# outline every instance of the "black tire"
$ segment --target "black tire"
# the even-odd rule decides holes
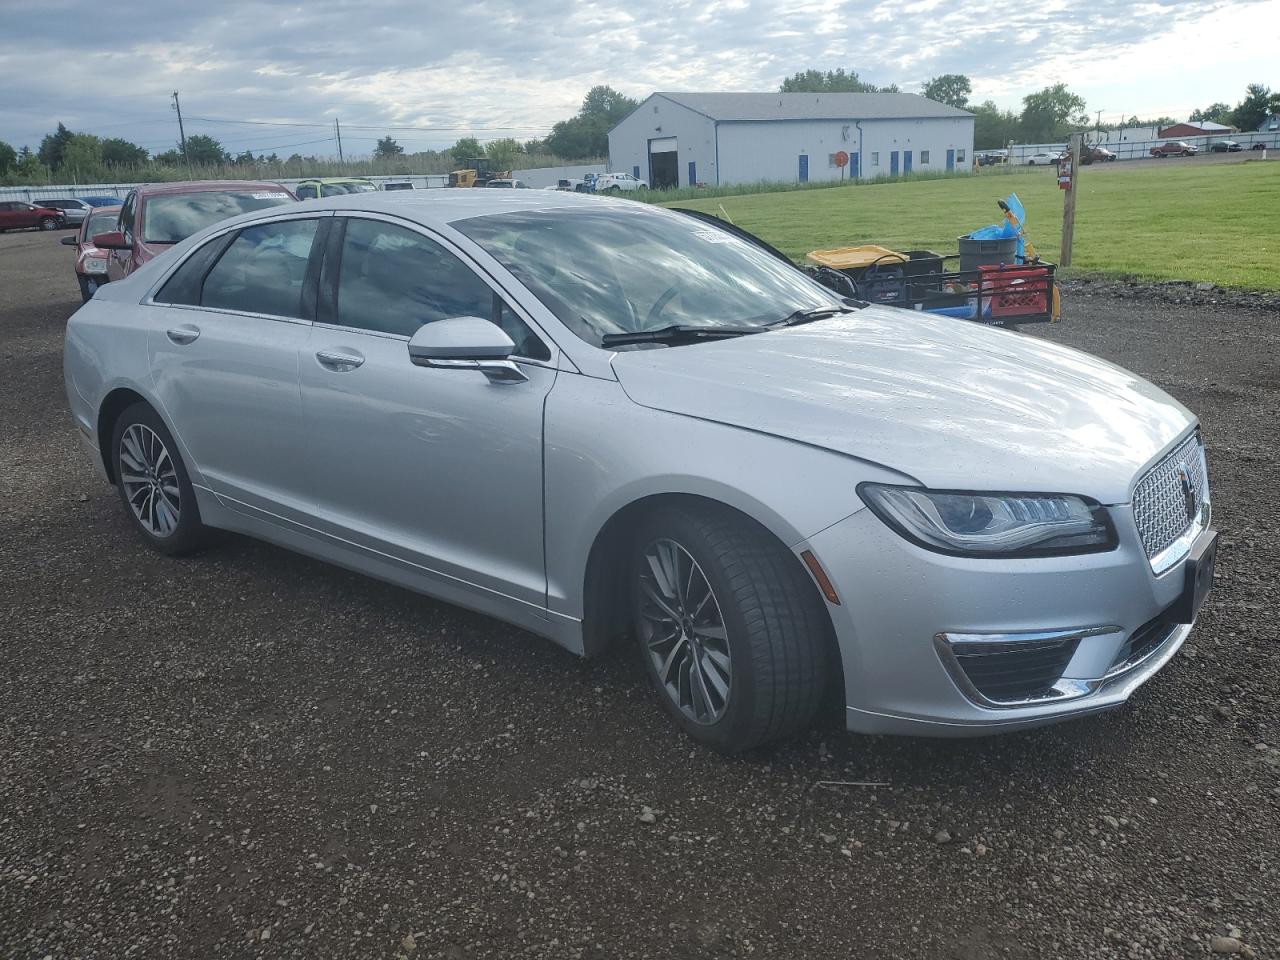
[[[46,217],[41,219],[39,225],[39,229],[43,231],[51,231],[57,229],[58,225],[58,221],[53,218]]]
[[[621,192],[621,187],[614,185],[607,188],[606,192],[613,194],[617,194]]]
[[[101,286],[100,282],[90,279],[82,274],[77,274],[77,278],[83,302],[86,302],[92,298],[97,289]]]
[[[118,491],[127,516],[143,540],[154,549],[165,554],[175,556],[190,553],[204,547],[208,540],[208,530],[202,523],[193,489],[175,442],[161,419],[148,404],[140,402],[124,409],[113,427],[111,450],[113,473]],[[135,425],[157,436],[171,460],[178,493],[177,521],[167,533],[158,534],[139,518],[131,502],[125,477],[133,474],[127,465],[122,471],[122,456],[126,433]]]
[[[632,616],[641,657],[663,707],[689,737],[721,753],[732,754],[795,735],[810,725],[824,700],[832,646],[830,623],[816,590],[793,554],[765,529],[726,508],[663,507],[642,521],[633,549],[631,570]],[[645,553],[663,542],[675,542],[698,564],[718,608],[731,664],[729,690],[718,719],[699,721],[686,714],[660,678],[655,656],[662,657],[664,650],[652,651],[646,638],[654,635],[652,605],[648,617],[642,575],[650,566]]]

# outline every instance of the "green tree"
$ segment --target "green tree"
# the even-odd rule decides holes
[[[17,164],[18,156],[14,148],[6,142],[0,140],[0,175],[6,174]]]
[[[588,91],[577,114],[570,119],[556,123],[545,141],[546,148],[555,156],[565,159],[583,159],[606,156],[608,149],[608,132],[639,105],[637,101],[605,85],[599,85]]]
[[[458,140],[448,151],[455,163],[462,163],[468,160],[485,156],[485,149],[475,137],[465,137]]]
[[[154,160],[156,163],[164,166],[179,166],[184,162],[181,153],[176,149],[170,149],[155,155]]]
[[[974,148],[980,150],[1005,148],[1010,141],[1021,140],[1021,123],[1018,115],[1009,110],[1002,110],[992,100],[987,100],[982,103],[968,108],[973,112],[975,118],[974,131]]]
[[[822,71],[811,69],[799,72],[785,79],[779,87],[779,92],[899,92],[899,87],[895,84],[880,86],[862,81],[856,71],[846,71],[843,67],[834,70]]]
[[[398,156],[404,153],[403,147],[396,142],[389,134],[378,140],[374,152],[374,158],[381,160],[390,159]]]
[[[1029,143],[1052,142],[1063,139],[1072,125],[1082,126],[1088,122],[1085,115],[1086,101],[1081,97],[1071,92],[1064,83],[1059,83],[1023,97],[1021,120],[1021,134],[1024,141]]]
[[[108,138],[101,141],[102,161],[110,167],[139,166],[147,162],[148,156],[148,150],[122,138]]]
[[[520,143],[513,138],[505,138],[490,142],[485,149],[485,155],[491,159],[496,169],[501,170],[512,170],[517,158],[523,152]]]
[[[36,180],[47,181],[49,177],[50,171],[48,167],[40,161],[38,153],[34,152],[27,146],[23,146],[18,152],[18,158],[17,163],[12,172],[17,177],[28,182]]]
[[[101,141],[95,135],[75,133],[71,135],[62,152],[59,171],[69,171],[78,176],[94,175],[101,169],[103,161]]]
[[[523,149],[526,154],[533,155],[544,153],[547,148],[544,141],[536,139],[532,139],[524,142]]]
[[[1191,113],[1189,118],[1190,122],[1202,122],[1206,121],[1215,123],[1230,124],[1232,111],[1229,104],[1221,102],[1216,102],[1205,108],[1196,110]]]
[[[944,74],[930,79],[922,88],[921,95],[930,100],[963,109],[968,109],[968,99],[972,92],[972,84],[967,76],[959,74]]]
[[[1273,93],[1268,87],[1262,84],[1254,83],[1246,86],[1246,97],[1232,110],[1230,122],[1240,130],[1249,132],[1257,130],[1266,118],[1274,113],[1280,113],[1280,92]]]
[[[214,165],[226,162],[228,157],[220,142],[211,136],[204,134],[197,134],[186,138],[186,158],[189,163],[203,165]]]
[[[257,159],[253,154],[251,150],[245,150],[231,161],[237,165],[252,164],[257,163]]]
[[[59,122],[54,133],[46,134],[42,140],[38,153],[39,162],[55,171],[62,166],[63,154],[73,135],[63,123]]]

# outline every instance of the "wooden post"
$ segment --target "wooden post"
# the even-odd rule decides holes
[[[1080,157],[1083,134],[1072,134],[1070,142],[1070,180],[1065,189],[1061,250],[1058,264],[1065,268],[1071,266],[1076,197],[1079,187]]]

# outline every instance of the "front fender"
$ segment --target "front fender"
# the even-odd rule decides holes
[[[586,568],[595,539],[617,513],[640,500],[661,495],[682,494],[715,500],[750,516],[790,547],[864,508],[854,489],[861,481],[910,482],[908,478],[887,469],[823,449],[740,428],[643,407],[631,402],[616,382],[575,375],[561,376],[547,400],[545,436],[545,507],[548,601],[551,612],[576,619],[583,618]]]

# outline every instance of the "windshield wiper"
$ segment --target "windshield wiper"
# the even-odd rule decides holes
[[[856,308],[845,306],[829,306],[813,308],[800,308],[780,319],[766,324],[768,328],[773,329],[798,325],[828,318],[839,314],[856,312]]]
[[[659,343],[673,345],[709,340],[723,339],[758,333],[766,328],[757,326],[708,326],[681,324],[674,324],[661,328],[650,330],[606,334],[601,337],[602,347],[609,347],[641,343]]]

